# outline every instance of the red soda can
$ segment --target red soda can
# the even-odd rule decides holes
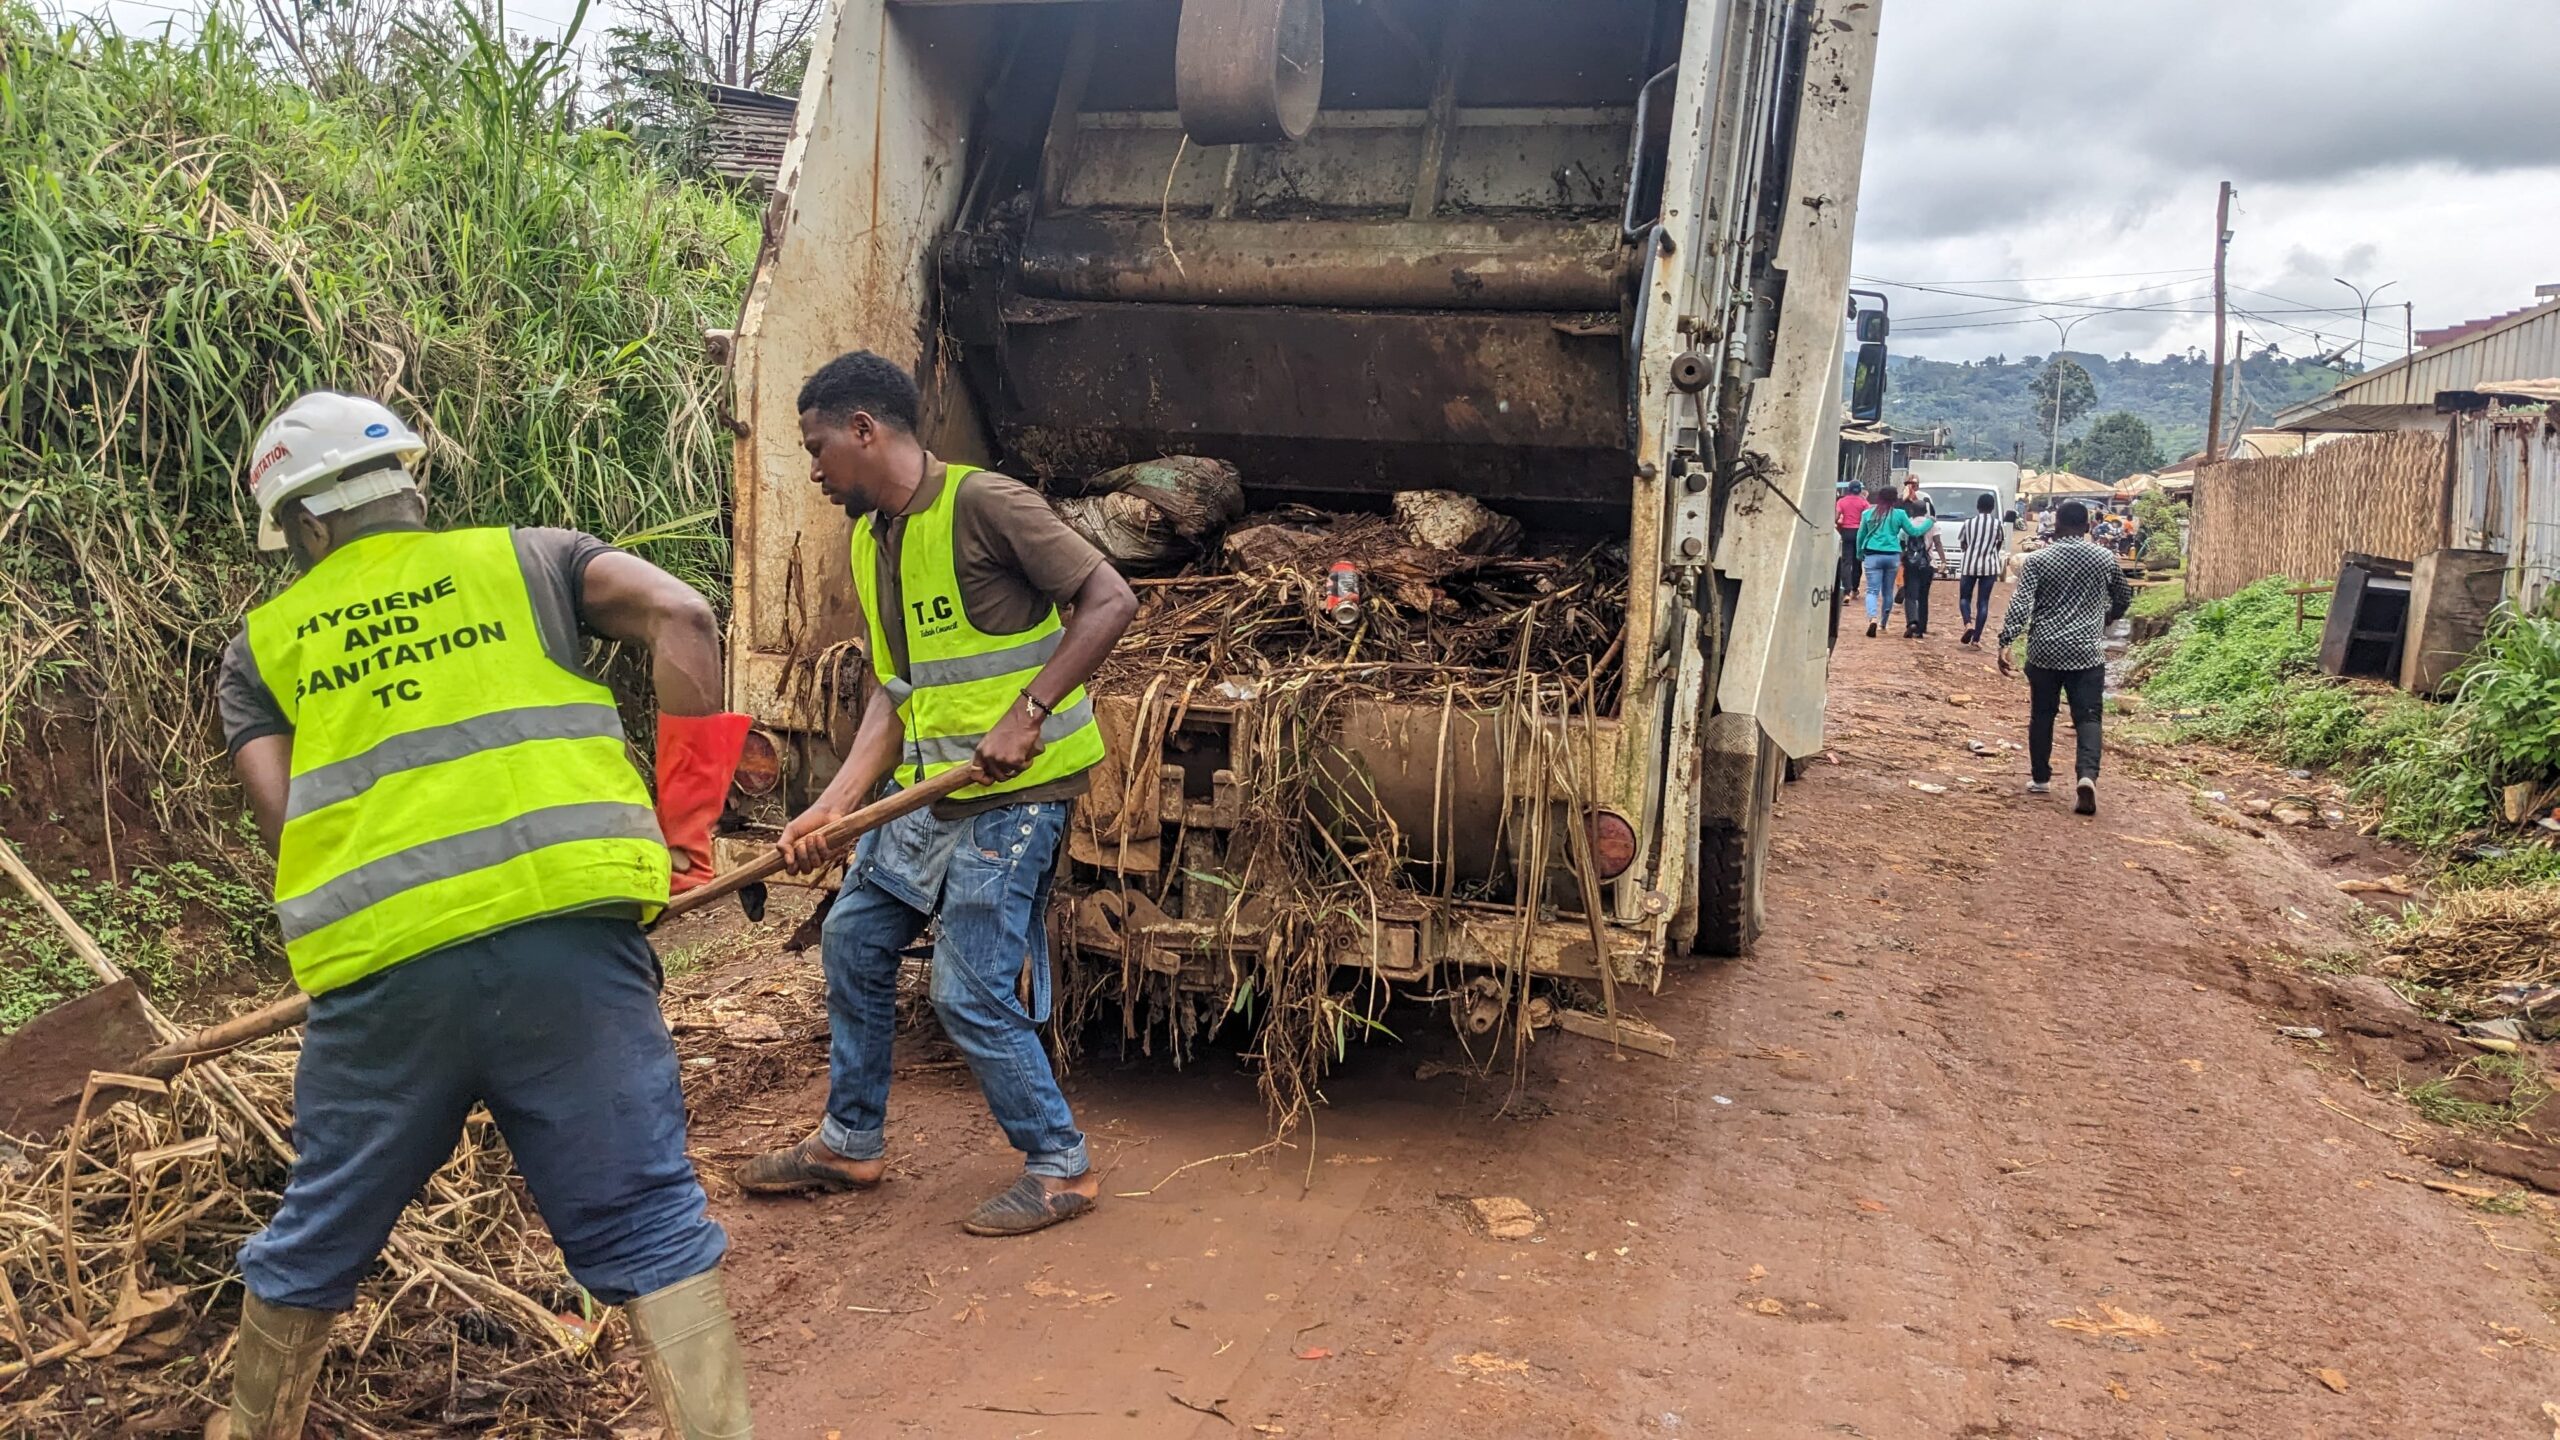
[[[1339,627],[1348,628],[1358,623],[1362,613],[1364,587],[1362,574],[1356,564],[1347,560],[1333,562],[1328,573],[1321,608],[1326,618]]]

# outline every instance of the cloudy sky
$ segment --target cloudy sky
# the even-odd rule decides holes
[[[2013,297],[2084,303],[2037,307],[2076,325],[2071,349],[2146,357],[2211,342],[2209,274],[2217,181],[2236,185],[2230,270],[2238,328],[2296,355],[2356,341],[2356,302],[2338,276],[2378,294],[2365,353],[2375,365],[2401,354],[2404,300],[2420,329],[2530,304],[2535,284],[2560,281],[2560,88],[2549,77],[2546,41],[2560,6],[2541,0],[2148,0],[2130,4],[2057,3],[2053,0],[1886,0],[1855,262],[1861,276],[1970,292],[1967,296],[1891,287],[1895,350],[1954,358],[2049,353],[2056,331]]]
[[[2363,354],[2375,365],[2401,354],[2405,301],[2421,329],[2529,304],[2535,284],[2560,281],[2560,90],[2547,69],[2555,0],[1887,0],[1855,267],[1892,296],[1896,351],[1955,358],[2049,353],[2057,330],[2032,315],[2088,316],[2070,332],[2072,349],[2145,356],[2210,344],[2209,273],[2216,182],[2236,184],[2231,270],[2240,331],[2300,356],[2357,340],[2356,302],[2339,277],[2377,294]],[[56,0],[73,9],[104,9],[130,30],[187,20],[204,0]],[[576,0],[508,0],[509,27],[556,37]]]

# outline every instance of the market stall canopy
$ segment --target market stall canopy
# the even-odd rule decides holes
[[[2020,482],[2019,495],[2026,498],[2070,497],[2112,495],[2115,487],[2066,471],[2031,472]]]

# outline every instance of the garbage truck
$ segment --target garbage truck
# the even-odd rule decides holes
[[[1324,960],[1443,995],[1489,977],[1655,986],[1678,956],[1744,954],[1760,929],[1772,802],[1791,762],[1819,752],[1835,541],[1828,513],[1853,338],[1861,374],[1883,378],[1881,319],[1853,309],[1849,270],[1880,4],[1816,0],[834,0],[817,33],[738,328],[714,342],[729,366],[735,465],[731,704],[758,719],[730,816],[738,845],[767,836],[832,774],[862,689],[846,519],[810,484],[793,402],[804,377],[837,352],[868,347],[915,368],[932,451],[1042,485],[1168,454],[1230,462],[1254,506],[1382,513],[1399,491],[1456,491],[1544,536],[1581,538],[1623,559],[1622,629],[1591,656],[1623,674],[1607,705],[1497,715],[1450,691],[1347,700],[1326,712],[1322,740],[1395,839],[1398,881],[1367,886],[1357,935]],[[1115,756],[1094,791],[1122,816],[1118,857],[1070,847],[1054,963],[1127,968],[1134,948],[1170,993],[1223,999],[1257,948],[1255,896],[1287,881],[1254,869],[1238,836],[1254,824],[1254,687],[1183,685],[1180,706],[1124,690],[1095,699]],[[1560,743],[1521,745],[1522,724]]]

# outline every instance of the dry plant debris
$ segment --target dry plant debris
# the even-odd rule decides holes
[[[33,1438],[155,1433],[196,1422],[229,1395],[229,1333],[237,1316],[236,1248],[270,1216],[288,1168],[287,1152],[261,1132],[288,1130],[297,1039],[286,1035],[237,1051],[224,1062],[232,1098],[198,1070],[170,1082],[94,1083],[88,1104],[56,1141],[13,1146],[0,1188],[0,1321],[11,1356],[0,1367],[0,1432]],[[442,1434],[493,1427],[503,1433],[584,1433],[580,1411],[600,1400],[608,1411],[639,1403],[637,1367],[610,1365],[619,1328],[572,1283],[517,1183],[494,1125],[483,1112],[469,1120],[455,1155],[404,1214],[382,1268],[337,1328],[312,1418],[330,1433],[361,1436]]]
[[[1140,614],[1091,687],[1098,700],[1135,704],[1121,768],[1097,779],[1100,792],[1123,786],[1122,817],[1150,807],[1158,766],[1186,716],[1212,711],[1228,724],[1240,819],[1224,844],[1220,875],[1190,856],[1170,825],[1133,864],[1126,829],[1106,836],[1107,797],[1085,811],[1102,875],[1093,910],[1068,922],[1089,949],[1086,919],[1123,938],[1121,963],[1066,966],[1058,996],[1059,1033],[1072,1035],[1086,1016],[1117,1008],[1124,1039],[1153,1054],[1160,1043],[1178,1060],[1232,1019],[1249,1032],[1265,1098],[1282,1134],[1313,1111],[1321,1075],[1353,1040],[1379,1031],[1390,987],[1371,968],[1338,982],[1337,969],[1368,957],[1382,916],[1406,920],[1479,899],[1448,879],[1416,882],[1415,837],[1400,832],[1337,737],[1348,706],[1363,700],[1419,701],[1497,734],[1505,787],[1529,829],[1514,840],[1533,875],[1574,859],[1575,837],[1550,833],[1546,816],[1593,788],[1586,728],[1619,704],[1627,581],[1622,542],[1507,557],[1418,546],[1394,518],[1289,510],[1249,517],[1228,533],[1210,570],[1142,581]],[[1222,891],[1215,941],[1188,958],[1125,942],[1125,935],[1173,910],[1177,878],[1200,915],[1199,885]],[[1356,623],[1341,626],[1321,612],[1329,569],[1345,560],[1361,571],[1362,603]],[[1525,963],[1484,981],[1480,1001],[1502,1014],[1530,1000]]]
[[[2560,886],[2486,888],[2454,892],[2397,934],[2382,967],[2392,976],[2447,992],[2462,1011],[2485,1008],[2497,991],[2515,986],[2534,986],[2560,981]]]

